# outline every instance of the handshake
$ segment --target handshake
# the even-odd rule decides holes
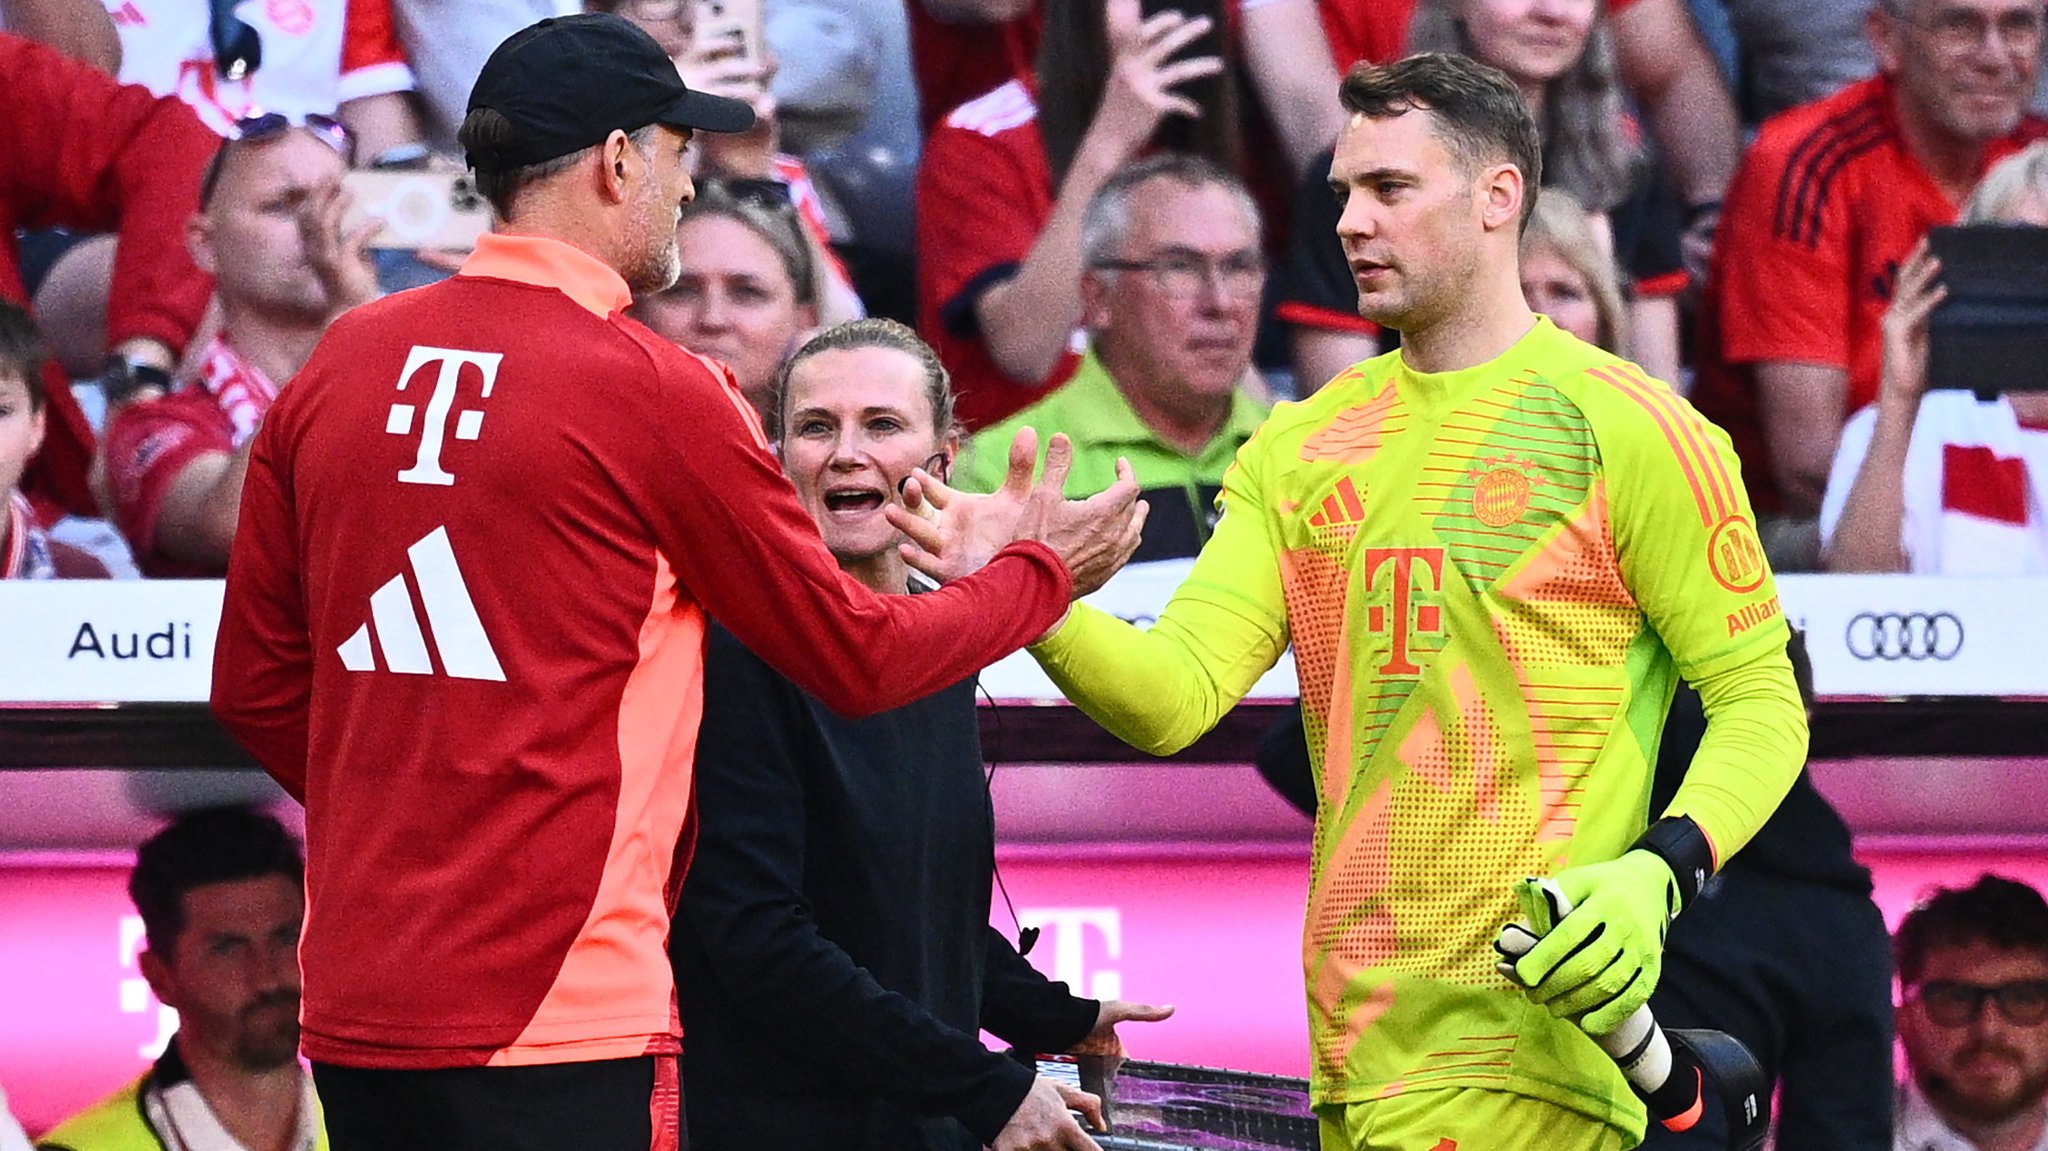
[[[1107,489],[1083,499],[1067,499],[1063,490],[1073,459],[1073,445],[1063,433],[1051,437],[1042,471],[1036,468],[1038,439],[1033,428],[1021,428],[1010,446],[1008,473],[998,490],[986,495],[958,492],[920,467],[902,483],[902,505],[886,508],[887,519],[908,538],[898,549],[910,567],[941,584],[966,576],[986,565],[1005,545],[1026,540],[1042,543],[1058,555],[1072,577],[1074,599],[1094,592],[1127,563],[1138,547],[1149,507],[1137,498],[1139,487],[1127,460],[1118,459],[1115,482]]]

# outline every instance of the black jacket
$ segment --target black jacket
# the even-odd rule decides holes
[[[980,750],[971,680],[899,709],[860,721],[844,720],[771,669],[721,629],[713,629],[707,654],[704,717],[696,764],[699,834],[671,944],[683,1018],[686,1105],[693,1151],[826,1148],[977,1148],[993,1140],[1029,1089],[1033,1071],[981,1045],[981,1027],[1029,1051],[1064,1050],[1091,1030],[1099,1007],[1040,975],[988,924],[993,863],[993,819]]]

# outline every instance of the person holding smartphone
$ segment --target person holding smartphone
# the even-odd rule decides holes
[[[1924,238],[1907,257],[1882,323],[1884,346],[1877,400],[1848,418],[1821,504],[1822,563],[1830,571],[1995,575],[2048,574],[2048,390],[2018,390],[1982,400],[1969,391],[1928,389],[1929,320],[1947,294],[1940,282],[1940,266]],[[2035,142],[1992,168],[1962,210],[1962,223],[2048,227],[2048,142]]]
[[[146,576],[172,578],[217,578],[226,572],[253,436],[281,389],[293,379],[335,317],[379,295],[366,247],[374,221],[343,231],[347,202],[342,185],[353,141],[338,121],[317,115],[296,121],[270,114],[242,121],[218,148],[200,183],[200,209],[186,226],[187,245],[201,270],[214,277],[221,324],[197,361],[196,370],[166,394],[140,395],[116,407],[108,423],[100,459],[114,520]]]

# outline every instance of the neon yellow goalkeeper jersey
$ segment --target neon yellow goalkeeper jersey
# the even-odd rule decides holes
[[[1491,940],[1516,912],[1513,881],[1619,856],[1645,827],[1655,750],[1678,674],[1697,683],[1753,665],[1783,664],[1787,632],[1727,439],[1661,382],[1542,321],[1503,356],[1471,370],[1423,376],[1392,352],[1356,366],[1306,401],[1278,407],[1226,475],[1219,528],[1171,605],[1148,633],[1083,608],[1034,653],[1074,701],[1122,738],[1160,752],[1204,732],[1293,643],[1320,798],[1303,946],[1317,1103],[1360,1102],[1420,1088],[1483,1087],[1543,1098],[1639,1135],[1644,1112],[1610,1062],[1578,1028],[1533,1005],[1495,971]],[[1717,722],[1672,810],[1694,815],[1725,858],[1761,826],[1803,761],[1804,726],[1787,667],[1769,680],[1760,723]]]

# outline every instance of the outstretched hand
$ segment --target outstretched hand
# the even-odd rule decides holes
[[[1173,1015],[1175,1009],[1169,1005],[1158,1006],[1115,999],[1101,1001],[1095,1026],[1081,1041],[1069,1049],[1068,1054],[1105,1056],[1118,1063],[1125,1057],[1125,1050],[1116,1029],[1118,1024],[1124,1022],[1153,1022],[1165,1020]]]
[[[1137,499],[1138,486],[1127,461],[1118,460],[1116,482],[1102,492],[1082,500],[1067,500],[1063,491],[1074,453],[1067,436],[1055,433],[1047,447],[1045,466],[1033,480],[1038,438],[1034,429],[1021,428],[1011,444],[1008,473],[996,492],[981,496],[959,492],[919,468],[904,484],[902,504],[885,509],[890,522],[907,537],[899,552],[910,566],[943,584],[980,570],[1004,546],[1018,540],[1038,540],[1052,549],[1069,569],[1076,598],[1097,590],[1136,553],[1148,508]]]

